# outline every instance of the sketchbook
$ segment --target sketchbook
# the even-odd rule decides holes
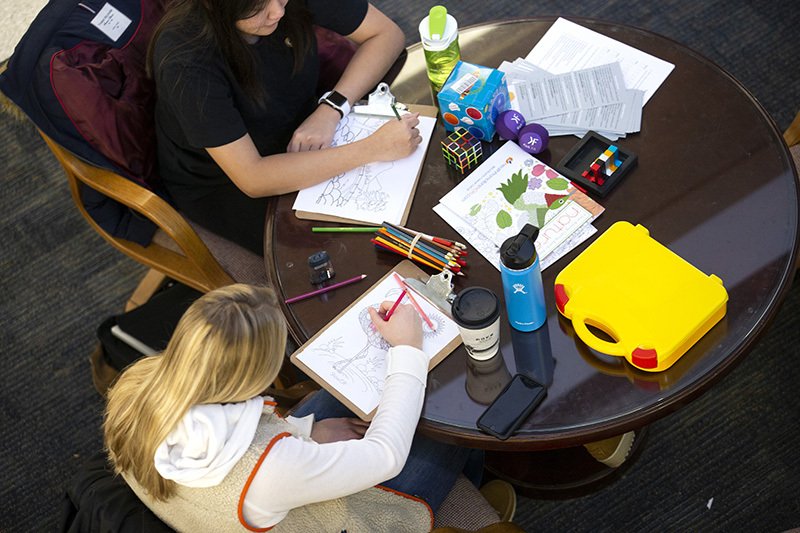
[[[295,352],[290,359],[294,364],[337,398],[363,420],[370,421],[374,416],[383,391],[386,372],[386,354],[391,346],[373,329],[367,309],[372,306],[377,309],[384,300],[396,301],[403,289],[393,275],[395,271],[403,278],[427,279],[427,275],[410,261],[404,260],[388,273]],[[445,314],[415,292],[414,298],[434,325],[435,331],[423,321],[423,351],[431,357],[429,371],[461,344],[461,338],[456,324]],[[401,303],[410,303],[407,296]]]
[[[301,219],[368,225],[380,225],[384,220],[401,226],[406,223],[425,157],[436,122],[437,107],[412,104],[409,111],[421,113],[419,129],[423,140],[413,154],[403,159],[389,162],[377,162],[362,166],[318,184],[299,191],[293,206],[296,216]],[[387,121],[397,119],[382,117],[349,114],[338,123],[332,146],[350,143],[367,137]]]

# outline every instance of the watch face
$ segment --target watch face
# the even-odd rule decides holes
[[[347,100],[345,96],[335,91],[331,91],[325,99],[339,107],[343,107],[347,104]]]

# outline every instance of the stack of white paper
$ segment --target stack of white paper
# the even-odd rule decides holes
[[[527,122],[542,124],[552,136],[572,134],[582,136],[591,129],[613,140],[641,130],[641,109],[673,69],[673,65],[615,40],[563,19],[559,18],[526,57],[501,64],[498,69],[506,73],[513,108],[522,113]]]

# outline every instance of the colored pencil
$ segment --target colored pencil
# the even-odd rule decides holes
[[[420,239],[424,240],[427,243],[458,255],[466,255],[465,246],[459,243],[455,243],[442,239],[430,236],[420,232],[386,222],[384,222],[384,227],[390,227],[400,232],[407,234],[412,239],[418,235],[420,235]]]
[[[375,237],[377,238],[372,239],[372,242],[381,245],[385,248],[400,254],[406,257],[414,260],[421,263],[434,268],[442,269],[442,267],[436,265],[426,260],[417,254],[412,253],[410,258],[408,255],[406,250],[405,251],[393,244],[379,237]]]
[[[423,319],[433,331],[436,331],[436,325],[431,321],[422,308],[413,296],[412,294],[413,290],[406,283],[395,271],[393,274],[396,281],[400,284],[403,289],[407,290],[407,294],[412,304],[416,309]]]
[[[288,304],[330,291],[337,288],[359,281],[363,280],[367,275],[363,273],[362,275],[337,283],[333,285],[316,290],[308,293],[285,300],[285,303]]]
[[[432,263],[428,261],[416,254],[412,253],[411,257],[409,257],[407,252],[377,236],[371,240],[377,248],[396,253],[404,257],[433,268],[440,271],[445,270],[449,270],[456,275],[467,277],[462,271],[456,271],[449,267],[443,267]]]
[[[452,266],[458,268],[458,264],[454,262],[451,263],[441,256],[433,252],[430,252],[422,247],[415,246],[412,253],[415,253],[433,262],[443,266],[446,265]],[[382,229],[380,232],[383,236],[387,237],[395,242],[395,244],[406,252],[410,249],[410,244],[405,241]]]
[[[461,267],[457,265],[451,265],[430,256],[415,248],[411,253],[411,259],[416,260],[440,270],[446,268],[456,272],[460,271]],[[399,254],[409,258],[409,248],[401,244],[388,241],[379,236],[374,239],[377,239],[379,243],[387,245]]]
[[[462,255],[459,250],[449,249],[420,238],[416,240],[414,247],[423,249],[445,261],[452,261],[462,266],[466,266],[466,261],[462,259]],[[405,241],[409,248],[416,238],[409,233],[405,232],[402,228],[389,225],[382,227],[382,231],[386,231]]]
[[[359,233],[362,232],[373,232],[377,231],[381,229],[380,227],[357,227],[313,227],[311,232],[340,232],[344,233],[355,232]]]
[[[433,236],[414,230],[400,226],[392,225],[397,228],[408,232],[414,235],[420,234],[423,237],[443,246],[457,248],[461,249],[465,249],[467,247],[465,245],[456,241],[451,241],[438,237]],[[384,226],[388,223],[384,222]]]
[[[445,252],[443,249],[429,245],[428,243],[420,239],[414,245],[415,249],[418,248],[434,256],[443,261],[452,261],[456,264],[455,257],[449,252]],[[410,248],[411,244],[414,240],[399,230],[389,227],[381,228],[380,233],[387,233],[396,238],[401,240],[404,244]]]
[[[400,296],[394,304],[386,314],[384,318],[384,321],[388,321],[390,317],[398,306],[407,293],[407,290],[404,288]]]

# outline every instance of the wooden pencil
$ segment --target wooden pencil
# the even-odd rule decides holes
[[[414,253],[417,253],[429,260],[439,263],[443,265],[448,264],[452,266],[458,267],[457,262],[450,263],[442,256],[440,256],[421,247],[414,246]],[[387,237],[395,242],[395,244],[406,252],[410,249],[410,244],[394,235],[382,229],[378,232],[386,237]]]

